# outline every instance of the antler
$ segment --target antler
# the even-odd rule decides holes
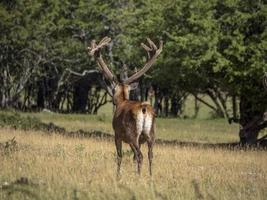
[[[113,82],[117,79],[115,77],[106,64],[103,59],[100,51],[103,47],[107,46],[111,40],[112,39],[108,37],[104,37],[99,43],[98,45],[97,45],[95,40],[92,40],[91,45],[92,46],[88,47],[89,52],[88,52],[90,56],[94,56],[96,58],[98,66],[99,66],[102,72],[104,72],[104,76],[112,82]]]
[[[159,49],[148,37],[147,40],[148,44],[149,42],[149,46],[148,46],[143,43],[141,43],[141,45],[146,51],[148,55],[148,60],[141,70],[140,70],[124,81],[125,84],[129,84],[134,81],[141,77],[145,72],[147,72],[154,63],[156,59],[162,51],[163,43],[161,40],[160,43]]]

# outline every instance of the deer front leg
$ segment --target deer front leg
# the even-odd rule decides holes
[[[117,176],[121,175],[120,174],[120,169],[122,158],[122,141],[120,139],[116,138],[115,137],[115,142],[117,153]]]
[[[153,147],[154,141],[153,140],[149,140],[147,143],[148,147],[148,152],[149,166],[149,172],[152,177],[152,166],[153,152]]]

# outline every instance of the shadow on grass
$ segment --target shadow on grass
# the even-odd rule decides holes
[[[54,134],[52,133],[58,134],[69,137],[90,138],[103,139],[108,140],[112,140],[115,136],[108,133],[96,130],[86,131],[82,130],[74,131],[68,131],[64,128],[56,125],[52,123],[42,123],[39,119],[31,117],[23,117],[17,114],[11,115],[6,115],[0,114],[0,127],[7,127],[16,129],[31,130],[35,130],[44,132],[48,134]],[[154,143],[161,145],[167,145],[187,147],[211,148],[221,148],[235,150],[267,150],[267,137],[260,138],[255,144],[249,145],[244,145],[239,142],[227,143],[210,143],[188,142],[176,140],[171,140],[157,139]]]
[[[246,145],[239,143],[241,142],[225,143],[206,143],[192,142],[188,142],[176,140],[172,140],[156,139],[155,143],[161,145],[175,146],[188,147],[210,148],[220,148],[234,150],[239,150],[237,149],[244,150],[267,150],[267,139],[260,140],[256,143],[251,145]],[[67,130],[52,123],[46,124],[43,123],[43,131],[47,132],[48,134],[55,133],[69,137],[90,138],[92,138],[110,140],[114,139],[114,135],[112,135],[108,133],[96,130],[86,131],[82,130],[74,131],[67,131]]]
[[[38,183],[35,183],[27,178],[28,177],[22,177],[12,182],[4,182],[1,186],[0,184],[0,189],[4,192],[6,192],[6,197],[9,199],[13,199],[12,196],[20,194],[20,197],[24,197],[26,199],[41,199],[35,190],[39,185]]]

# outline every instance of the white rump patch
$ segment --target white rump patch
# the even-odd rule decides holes
[[[146,112],[145,114],[140,110],[137,115],[137,121],[136,126],[137,124],[137,130],[138,136],[140,136],[142,132],[143,133],[149,137],[150,137],[150,132],[152,125],[153,118],[151,114]]]

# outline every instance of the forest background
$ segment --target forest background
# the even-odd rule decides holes
[[[0,109],[14,109],[24,111],[40,111],[44,109],[48,109],[54,112],[71,113],[85,113],[96,114],[99,108],[110,100],[101,83],[103,79],[102,74],[98,71],[94,60],[88,56],[86,49],[92,39],[99,40],[105,36],[111,37],[112,41],[105,53],[105,57],[111,68],[119,76],[123,71],[132,74],[145,63],[145,54],[140,45],[149,36],[157,45],[160,39],[164,41],[164,49],[156,64],[139,82],[139,89],[131,95],[131,99],[149,100],[150,91],[153,91],[152,103],[159,117],[187,117],[183,112],[184,104],[189,97],[194,99],[194,115],[189,117],[197,117],[200,104],[207,106],[214,117],[224,118],[231,123],[235,122],[241,124],[239,133],[240,141],[246,143],[254,143],[257,139],[260,131],[266,127],[267,94],[262,83],[267,69],[267,5],[265,1],[235,0],[211,0],[207,1],[195,0],[168,0],[164,1],[156,0],[121,1],[113,0],[104,1],[94,0],[38,0],[34,1],[26,0],[4,0],[0,4]],[[83,77],[76,76],[74,72],[82,73],[86,70],[90,71]]]

